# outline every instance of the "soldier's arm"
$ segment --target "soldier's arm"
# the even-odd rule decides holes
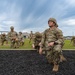
[[[44,46],[45,42],[45,30],[42,36],[41,45],[42,48]]]
[[[35,44],[36,38],[33,39],[32,47],[35,48]]]
[[[15,31],[16,36],[18,37],[18,33]]]
[[[10,40],[11,38],[11,36],[10,31],[7,35]]]
[[[58,32],[57,30],[56,38],[57,36],[57,41],[56,39],[55,43],[60,44],[64,44],[64,39],[63,34],[61,30],[59,30]]]
[[[33,44],[35,44],[36,40],[35,36],[33,39]]]

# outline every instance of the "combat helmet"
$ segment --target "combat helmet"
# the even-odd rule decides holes
[[[36,32],[35,35],[35,37],[39,38],[43,36],[42,35],[40,32]]]
[[[4,36],[5,36],[5,33],[1,34]]]
[[[51,21],[54,22],[56,27],[58,27],[58,26],[57,22],[55,18],[51,18],[48,20],[48,24],[50,20]]]
[[[22,32],[19,32],[19,34],[22,34]]]
[[[12,27],[11,25],[10,29],[14,29],[13,25]]]

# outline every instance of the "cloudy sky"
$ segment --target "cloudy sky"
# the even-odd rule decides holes
[[[42,32],[46,29],[48,28],[48,20],[51,16],[52,17],[56,18],[60,29],[63,31],[63,35],[66,36],[70,36],[75,35],[75,0],[0,0],[0,31],[8,31],[10,30],[10,26],[14,26],[15,27],[15,31],[19,31],[28,32],[32,31],[34,32],[38,31]]]

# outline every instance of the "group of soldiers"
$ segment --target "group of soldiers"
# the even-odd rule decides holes
[[[62,50],[64,43],[64,39],[62,31],[58,28],[58,26],[57,22],[55,18],[50,18],[48,21],[49,28],[44,31],[43,33],[37,32],[34,34],[33,33],[31,30],[29,43],[32,41],[32,47],[37,50],[37,51],[39,54],[43,54],[44,51],[49,64],[53,64],[53,68],[52,71],[57,72],[59,69],[59,63],[65,61],[66,61],[66,59],[63,54]],[[16,48],[17,46],[17,49],[20,45],[24,45],[24,38],[22,34],[22,32],[18,32],[20,33],[18,35],[16,31],[14,31],[14,27],[12,26],[10,27],[11,31],[8,33],[8,37],[10,40],[11,45],[9,46],[12,48]],[[5,41],[7,41],[7,39],[5,40],[2,40],[2,46],[4,42]],[[3,34],[1,38],[2,39],[3,39],[5,35]],[[71,41],[75,40],[75,37],[73,37]]]
[[[57,22],[55,18],[50,18],[48,21],[49,28],[45,30],[42,34],[40,32],[36,32],[34,35],[32,47],[37,50],[38,53],[39,51],[39,54],[43,54],[43,51],[45,51],[45,54],[48,61],[48,63],[53,64],[53,68],[52,71],[57,72],[59,69],[59,63],[63,61],[66,61],[66,59],[63,55],[62,48],[64,44],[64,40],[62,31],[58,28],[58,26]],[[32,32],[31,34],[33,35]]]
[[[19,35],[15,30],[14,32],[14,27],[12,25],[10,28],[10,32],[8,32],[7,36],[5,33],[1,34],[1,38],[0,36],[1,40],[1,45],[4,45],[5,40],[7,45],[9,40],[10,42],[10,48],[19,48],[19,47],[24,45],[24,35],[23,37],[22,32],[19,32]]]

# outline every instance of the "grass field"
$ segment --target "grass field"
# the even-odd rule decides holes
[[[29,39],[25,39],[25,43],[24,46],[20,46],[19,48],[16,49],[32,49],[32,43],[33,42],[29,43]],[[12,49],[10,47],[10,43],[6,44],[6,41],[3,46],[1,45],[0,44],[0,49]]]
[[[16,49],[32,49],[32,43],[33,42],[29,43],[29,39],[25,39],[25,42],[24,46],[20,46],[19,48]],[[65,40],[65,45],[64,43],[63,49],[75,49],[75,46],[72,45],[72,43],[70,43],[70,40]],[[0,49],[11,49],[10,46],[9,42],[8,44],[5,43],[2,47],[0,44]]]
[[[70,40],[65,40],[65,42],[63,43],[65,43],[63,47],[63,49],[75,49],[75,45],[74,47]]]

